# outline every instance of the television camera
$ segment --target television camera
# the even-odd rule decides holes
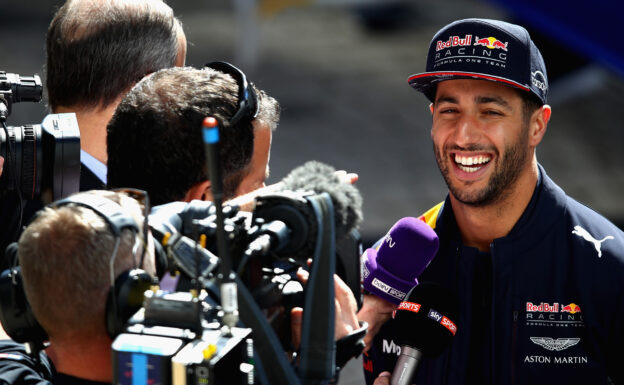
[[[130,318],[124,331],[114,342],[114,373],[117,383],[129,383],[130,379],[145,378],[151,383],[167,383],[170,377],[173,384],[253,384],[258,378],[262,383],[281,384],[296,384],[305,379],[320,377],[328,379],[335,375],[333,276],[336,264],[335,249],[336,235],[332,199],[327,193],[317,194],[311,191],[287,191],[257,196],[253,212],[240,211],[237,206],[223,206],[223,225],[233,274],[229,277],[239,294],[226,300],[223,282],[228,280],[221,268],[223,260],[219,256],[217,206],[204,201],[177,202],[155,207],[149,219],[149,225],[158,245],[158,264],[160,273],[175,278],[176,286],[174,292],[148,291],[142,308]],[[298,373],[285,358],[284,351],[291,350],[288,316],[293,306],[302,306],[316,318],[304,321]],[[295,269],[306,266],[309,257],[314,257],[306,291],[294,278]],[[243,321],[230,327],[225,320],[228,306]],[[343,229],[338,243],[353,242],[352,231]],[[358,261],[360,248],[352,247],[352,254],[343,258]]]

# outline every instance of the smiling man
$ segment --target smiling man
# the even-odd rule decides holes
[[[450,348],[439,356],[425,358],[421,363],[414,382],[418,384],[450,384],[623,383],[624,377],[622,366],[624,339],[624,234],[605,218],[569,197],[548,176],[536,159],[536,149],[545,134],[552,110],[546,103],[548,84],[543,58],[525,28],[496,20],[468,19],[449,24],[435,35],[429,49],[426,72],[410,76],[410,85],[427,96],[431,103],[432,123],[431,135],[436,161],[450,192],[446,199],[420,217],[434,228],[440,240],[440,250],[418,281],[435,281],[458,295],[460,307],[457,333]],[[384,370],[392,371],[397,356],[395,328],[391,319],[381,327],[364,362],[368,384]],[[372,330],[389,317],[392,306],[381,299],[367,295],[360,316],[370,322]],[[389,379],[383,375],[375,383],[384,383]]]

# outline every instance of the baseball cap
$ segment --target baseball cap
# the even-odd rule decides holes
[[[430,101],[434,102],[436,84],[441,81],[453,79],[482,79],[499,82],[534,94],[543,104],[547,103],[548,83],[545,65],[540,52],[531,39],[527,30],[520,26],[497,20],[471,18],[456,21],[446,26],[436,33],[430,44],[427,59],[426,72],[415,74],[408,78],[408,83],[417,90],[425,94]]]

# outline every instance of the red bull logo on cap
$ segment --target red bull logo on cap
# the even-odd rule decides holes
[[[581,308],[577,305],[575,303],[571,303],[568,305],[562,306],[561,311],[562,312],[566,312],[572,314],[580,313],[581,312]]]
[[[476,36],[475,35],[475,40],[474,44],[475,46],[479,45],[484,46],[490,49],[501,49],[507,52],[507,48],[508,42],[504,43],[494,37],[480,38]]]
[[[472,35],[466,35],[462,38],[459,36],[450,36],[448,40],[444,41],[440,40],[436,42],[436,51],[439,51],[443,49],[448,48],[459,46],[470,46],[472,41]]]

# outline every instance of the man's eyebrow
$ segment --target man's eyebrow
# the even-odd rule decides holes
[[[445,102],[449,103],[458,104],[458,102],[456,98],[449,96],[441,96],[441,97],[435,100],[435,104],[437,104]]]
[[[494,103],[499,105],[507,109],[511,109],[511,106],[508,101],[498,96],[479,96],[475,97],[475,103],[479,104],[483,104]]]

